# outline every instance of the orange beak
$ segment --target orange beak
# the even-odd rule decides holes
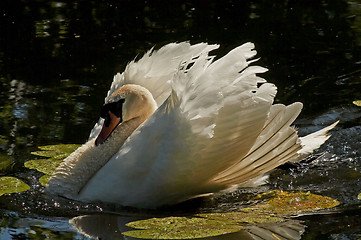
[[[117,126],[121,121],[121,118],[118,117],[111,112],[109,111],[105,119],[102,129],[97,138],[95,142],[96,147],[97,146],[100,144],[101,144],[107,140],[107,139],[111,134]]]

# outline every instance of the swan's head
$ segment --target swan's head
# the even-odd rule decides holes
[[[140,124],[148,118],[156,109],[157,105],[151,93],[145,88],[138,85],[131,84],[127,84],[122,86],[112,93],[105,103],[102,108],[100,117],[104,119],[103,127],[95,142],[96,146],[103,143],[120,124],[133,120],[137,120]]]

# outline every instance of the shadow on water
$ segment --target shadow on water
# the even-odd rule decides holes
[[[335,212],[302,216],[290,220],[290,226],[296,225],[304,239],[360,239],[360,201],[357,197],[361,192],[361,119],[361,108],[353,105],[353,101],[361,98],[361,4],[357,1],[176,1],[74,1],[70,3],[59,1],[0,1],[0,176],[4,175],[17,177],[32,187],[29,191],[18,194],[4,195],[0,197],[1,216],[0,239],[40,239],[46,237],[53,239],[80,239],[105,233],[114,234],[106,237],[119,237],[129,214],[134,217],[164,214],[183,214],[197,212],[219,212],[236,211],[247,204],[248,194],[276,189],[309,191],[337,199],[342,203]],[[271,70],[262,76],[278,86],[276,102],[289,103],[300,101],[304,103],[304,112],[295,123],[301,136],[341,119],[340,123],[332,133],[332,137],[308,161],[287,169],[277,169],[270,175],[270,184],[251,190],[241,189],[232,193],[218,194],[211,198],[190,201],[180,207],[145,213],[137,210],[101,206],[52,199],[44,195],[37,179],[42,175],[38,172],[24,168],[24,163],[34,157],[30,153],[41,145],[84,142],[98,117],[99,111],[114,74],[124,69],[126,63],[153,46],[159,47],[165,43],[188,40],[194,43],[203,41],[222,44],[217,53],[221,55],[236,46],[247,41],[255,42],[260,59],[258,63]],[[249,232],[285,231],[288,221],[279,225],[248,225],[240,232],[223,236],[218,239],[247,239]],[[102,232],[100,226],[106,227]]]

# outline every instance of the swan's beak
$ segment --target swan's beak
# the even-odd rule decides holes
[[[118,117],[111,112],[109,111],[105,119],[102,129],[95,142],[95,145],[98,146],[98,145],[103,143],[110,135],[121,121],[121,118]]]

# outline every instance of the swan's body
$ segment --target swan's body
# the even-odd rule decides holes
[[[218,47],[217,45],[179,43],[167,45],[157,51],[150,51],[138,61],[129,63],[124,73],[116,75],[103,107],[102,116],[106,122],[101,118],[92,131],[88,142],[71,154],[57,169],[48,183],[47,192],[86,202],[100,201],[145,208],[155,207],[166,204],[173,204],[193,197],[226,189],[238,185],[251,185],[256,183],[259,177],[285,162],[296,161],[316,148],[328,139],[327,131],[333,128],[335,124],[303,138],[299,138],[294,128],[289,126],[301,112],[302,104],[296,103],[286,106],[280,104],[272,105],[277,88],[256,75],[267,70],[258,66],[247,66],[255,60],[248,60],[256,55],[253,44],[247,43],[233,50],[225,56],[213,62],[213,57],[208,56],[208,52]]]

